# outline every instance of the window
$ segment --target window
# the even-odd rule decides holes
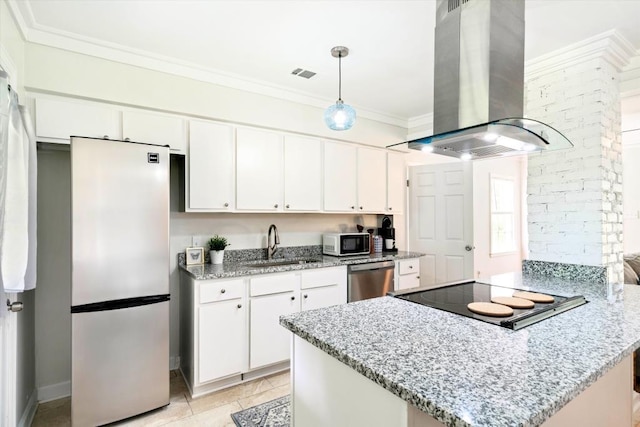
[[[490,176],[490,183],[491,231],[491,255],[513,252],[516,250],[515,244],[515,186],[514,179],[494,176]]]

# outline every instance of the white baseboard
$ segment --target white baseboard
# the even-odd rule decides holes
[[[37,398],[37,394],[35,390],[33,391],[28,401],[24,411],[20,419],[17,424],[17,427],[27,427],[31,426],[33,420],[35,415],[38,403]]]
[[[171,356],[170,359],[170,370],[175,370],[180,368],[180,356]]]
[[[69,381],[59,383],[45,386],[38,388],[38,402],[43,403],[62,398],[67,397],[71,395],[71,382]]]

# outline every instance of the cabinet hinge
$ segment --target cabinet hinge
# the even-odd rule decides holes
[[[407,179],[406,182],[406,186],[409,187],[410,185],[410,180]]]

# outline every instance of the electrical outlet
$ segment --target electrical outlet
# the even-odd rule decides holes
[[[203,236],[195,235],[193,236],[192,237],[192,246],[195,247],[203,247],[204,245],[204,240]]]

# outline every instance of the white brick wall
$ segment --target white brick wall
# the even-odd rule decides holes
[[[603,56],[544,74],[539,73],[528,80],[525,89],[525,116],[545,122],[559,130],[574,144],[574,149],[530,155],[528,165],[528,205],[529,259],[536,260],[609,267],[609,282],[622,282],[622,182],[620,120],[619,68]]]

